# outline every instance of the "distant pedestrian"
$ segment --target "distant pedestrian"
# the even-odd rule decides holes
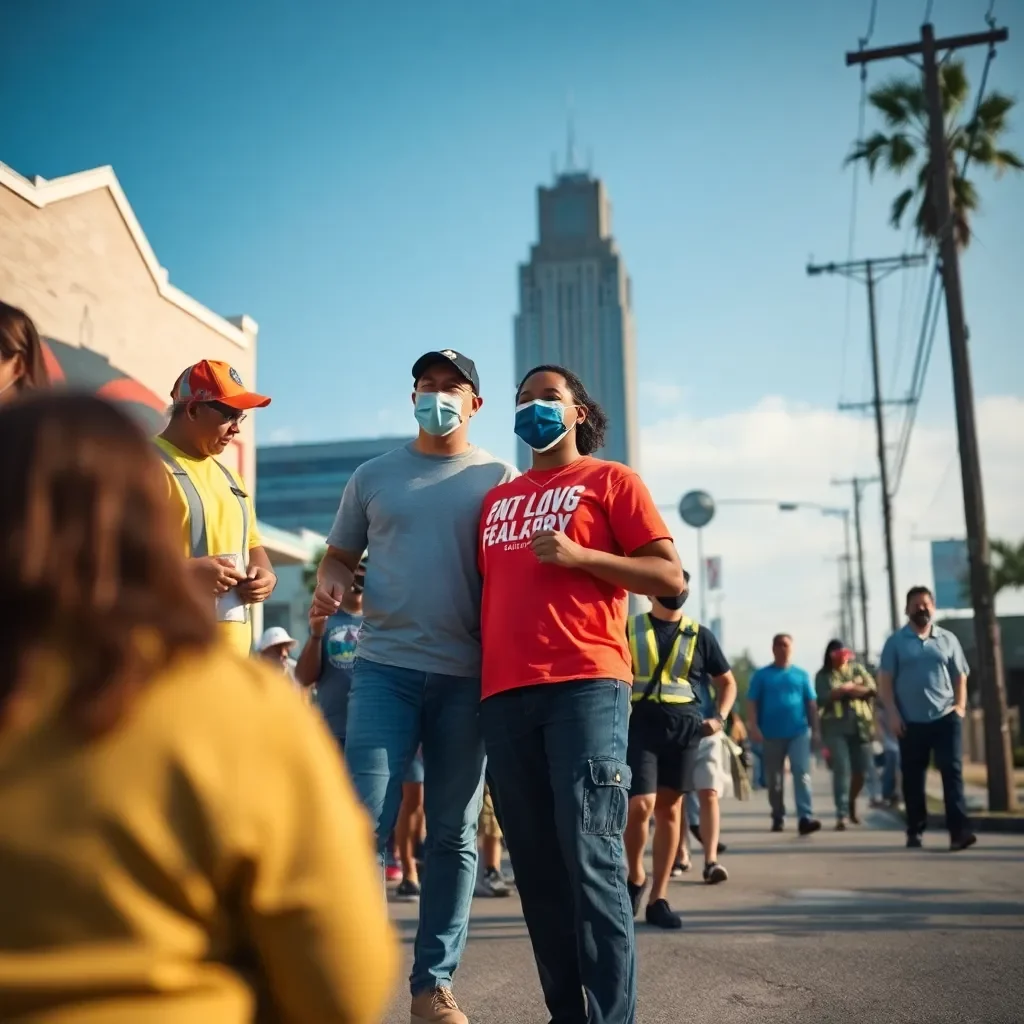
[[[908,591],[906,609],[908,624],[888,638],[882,651],[879,685],[891,733],[899,739],[907,823],[907,847],[918,848],[927,825],[926,776],[932,756],[941,775],[951,851],[965,850],[976,842],[967,813],[962,776],[962,723],[966,713],[968,664],[957,636],[932,623],[936,605],[929,588],[917,585]]]
[[[274,626],[265,630],[257,646],[258,656],[273,666],[279,669],[287,676],[290,681],[295,682],[295,660],[290,656],[297,643],[284,627]]]
[[[0,301],[0,404],[4,404],[23,394],[47,385],[49,380],[44,360],[41,339],[33,321],[23,310]]]
[[[872,746],[874,727],[871,700],[878,688],[866,669],[855,661],[853,653],[839,639],[829,641],[825,651],[823,668],[816,674],[815,685],[823,744],[828,748],[836,815],[836,830],[845,831],[847,819],[853,824],[860,824],[856,804],[869,770],[868,760],[874,756]]]
[[[753,743],[762,743],[766,778],[771,808],[773,833],[784,829],[784,773],[787,758],[791,768],[800,835],[808,835],[821,829],[820,821],[814,819],[810,774],[812,735],[817,739],[819,730],[816,695],[808,673],[792,663],[793,640],[789,634],[781,633],[772,638],[773,664],[757,669],[750,681],[747,698],[748,726]]]

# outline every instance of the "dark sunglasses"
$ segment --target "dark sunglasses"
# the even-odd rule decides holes
[[[232,422],[236,424],[242,423],[246,418],[246,413],[220,402],[214,401],[210,401],[203,404],[215,411],[227,422]]]

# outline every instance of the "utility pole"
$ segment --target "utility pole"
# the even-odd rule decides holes
[[[846,65],[865,64],[882,59],[920,55],[929,120],[931,188],[939,234],[938,242],[948,324],[961,469],[977,657],[984,709],[989,809],[995,812],[1013,810],[1017,807],[998,621],[992,588],[990,560],[967,337],[956,242],[953,231],[950,167],[936,53],[980,45],[993,46],[1008,39],[1007,28],[937,40],[930,22],[921,27],[921,42],[846,54]]]
[[[832,480],[833,486],[848,485],[853,486],[855,532],[858,568],[858,588],[859,592],[863,642],[862,657],[864,664],[868,663],[870,648],[868,617],[868,594],[866,585],[861,520],[861,500],[864,486],[868,484],[878,482],[878,478],[861,478],[856,477],[846,480]]]
[[[926,262],[925,254],[909,255],[818,265],[808,264],[807,273],[812,276],[824,273],[839,274],[865,283],[867,287],[870,344],[873,384],[873,400],[868,403],[841,403],[839,408],[844,410],[871,407],[874,413],[882,499],[882,506],[891,631],[896,632],[900,622],[897,596],[893,542],[891,493],[888,478],[888,465],[883,410],[883,405],[896,404],[907,404],[908,400],[883,400],[881,392],[881,376],[877,327],[875,285],[895,270],[922,265]]]

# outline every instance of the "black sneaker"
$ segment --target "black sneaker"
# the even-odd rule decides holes
[[[406,879],[402,879],[395,892],[395,898],[400,901],[407,902],[413,902],[419,899],[421,894],[421,888],[418,882]]]
[[[965,850],[976,844],[977,840],[977,836],[973,833],[969,832],[965,832],[951,838],[950,847],[950,851],[955,852]]]
[[[649,904],[646,909],[646,920],[648,924],[660,928],[673,930],[682,928],[681,917],[672,911],[666,900],[660,899]]]
[[[676,860],[672,868],[670,877],[675,878],[681,877],[685,873],[691,871],[692,863],[689,861]]]
[[[821,830],[821,822],[816,819],[810,818],[802,818],[799,822],[798,831],[801,836],[807,836]]]
[[[475,896],[486,898],[502,898],[511,896],[511,889],[500,871],[492,867],[483,871],[477,881],[475,887]]]
[[[705,864],[703,875],[703,879],[706,884],[718,884],[727,881],[728,877],[728,873],[722,865],[716,862]]]
[[[920,849],[922,846],[922,838],[920,834],[916,833],[908,833],[906,841],[906,848],[911,849]]]
[[[638,916],[642,903],[644,894],[647,888],[648,880],[646,877],[642,883],[636,884],[627,879],[627,887],[629,894],[634,917]]]
[[[845,819],[841,818],[838,818],[835,825],[835,831],[845,831],[847,827]]]
[[[784,823],[783,819],[773,819],[771,826],[771,832],[776,833],[782,832],[784,829]]]

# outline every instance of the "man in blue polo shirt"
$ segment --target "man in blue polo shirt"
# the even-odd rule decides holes
[[[880,699],[886,710],[888,727],[899,740],[907,823],[907,848],[918,848],[927,823],[926,776],[932,753],[941,775],[951,850],[964,850],[977,842],[967,815],[962,776],[962,722],[966,712],[968,666],[960,643],[955,634],[931,623],[936,608],[929,588],[915,585],[907,594],[908,624],[888,638],[883,649],[878,676]]]
[[[750,681],[747,697],[748,728],[752,742],[763,744],[763,755],[772,816],[772,831],[778,832],[784,829],[784,769],[787,758],[791,768],[800,835],[805,836],[818,831],[822,825],[813,816],[810,772],[812,732],[816,737],[819,731],[816,696],[808,672],[792,664],[793,640],[789,634],[778,634],[772,639],[773,663],[756,670]]]

